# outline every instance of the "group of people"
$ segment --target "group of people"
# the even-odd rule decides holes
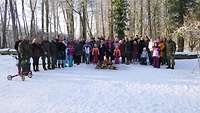
[[[18,40],[15,44],[15,49],[17,50],[19,59],[19,64],[23,64],[23,61],[27,61],[29,65],[31,57],[33,61],[33,67],[34,72],[39,71],[39,59],[42,58],[42,66],[44,70],[51,69],[68,67],[72,67],[74,63],[78,65],[82,63],[91,64],[95,64],[102,63],[106,60],[110,63],[121,64],[119,63],[130,65],[128,64],[135,63],[133,64],[139,63],[142,65],[151,65],[156,68],[160,68],[160,65],[167,65],[169,69],[174,69],[175,64],[174,57],[176,49],[176,43],[170,38],[165,39],[163,38],[158,38],[154,41],[151,41],[147,36],[143,37],[139,37],[138,35],[134,38],[126,38],[122,40],[114,39],[116,40],[105,40],[104,38],[100,38],[87,40],[66,40],[63,36],[59,35],[56,39],[49,41],[47,37],[43,38],[34,37],[33,40],[23,39],[25,40]]]

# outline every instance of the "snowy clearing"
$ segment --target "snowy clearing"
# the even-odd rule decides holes
[[[70,68],[51,70],[53,71],[43,71],[41,68],[41,72],[35,73],[32,79],[27,78],[25,82],[21,82],[20,78],[16,78],[12,81],[7,81],[6,77],[9,74],[14,74],[17,72],[16,61],[12,56],[0,56],[0,69],[1,73],[0,80],[0,113],[200,113],[200,76],[197,69],[193,74],[193,70],[197,65],[197,60],[180,60],[176,62],[176,70],[168,70],[163,67],[160,69],[155,69],[150,66],[132,65],[117,65],[119,70],[115,71],[105,70],[95,70],[95,65],[86,65],[84,64]]]

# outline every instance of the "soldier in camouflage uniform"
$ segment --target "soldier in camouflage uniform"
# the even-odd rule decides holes
[[[167,63],[168,65],[167,69],[174,69],[175,63],[175,56],[176,48],[176,44],[171,38],[167,41],[166,45],[167,59]]]
[[[18,64],[21,69],[19,69],[19,73],[29,73],[30,71],[30,63],[31,65],[30,61],[31,55],[32,54],[31,51],[31,47],[29,42],[30,41],[25,39],[19,43],[18,47],[19,61],[20,61],[19,64]]]

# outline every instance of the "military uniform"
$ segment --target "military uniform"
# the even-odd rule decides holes
[[[167,61],[168,67],[167,68],[175,69],[174,68],[175,64],[175,60],[174,56],[175,58],[176,47],[176,43],[170,39],[171,40],[167,41],[166,47],[167,51],[166,49],[167,53]]]

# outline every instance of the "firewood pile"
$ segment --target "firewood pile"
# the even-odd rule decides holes
[[[115,66],[111,63],[99,63],[96,65],[96,69],[104,69],[107,70],[105,69],[113,70],[117,70],[117,67]]]

